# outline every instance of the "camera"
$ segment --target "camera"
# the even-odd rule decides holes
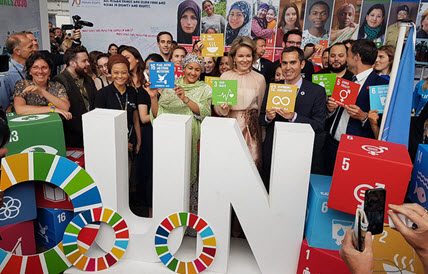
[[[63,24],[61,28],[63,30],[65,30],[80,29],[84,27],[82,26],[93,27],[93,23],[92,23],[88,21],[83,21],[79,15],[74,15],[73,17],[72,15],[73,23],[75,24]]]

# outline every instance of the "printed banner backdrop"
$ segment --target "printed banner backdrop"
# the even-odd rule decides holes
[[[363,2],[361,13],[360,23],[358,33],[358,39],[369,39],[375,42],[379,42],[383,43],[385,38],[386,28],[388,20],[389,9],[391,2],[387,0],[380,1],[380,0],[373,1],[367,0]]]
[[[297,0],[293,2],[286,0],[212,0],[212,6],[208,1],[202,8],[202,0],[149,1],[139,0],[70,0],[71,15],[79,14],[85,20],[93,22],[94,28],[83,27],[83,41],[89,51],[98,50],[106,52],[109,44],[132,45],[139,50],[144,58],[151,53],[159,53],[155,36],[161,31],[169,31],[180,45],[184,45],[187,50],[191,51],[193,42],[200,39],[200,33],[224,33],[225,50],[228,51],[232,42],[236,37],[243,36],[261,37],[266,39],[266,51],[263,57],[270,60],[278,60],[282,49],[283,36],[288,30],[295,29],[303,30],[302,49],[306,43],[318,44],[319,40],[329,40],[329,45],[349,39],[366,38],[382,43],[395,45],[396,41],[397,22],[399,10],[408,9],[408,17],[417,23],[418,29],[418,38],[428,39],[428,15],[425,24],[421,22],[421,16],[424,12],[428,13],[428,1],[419,5],[419,0],[406,0],[406,2],[385,0],[322,0],[323,4],[316,5],[317,9],[314,13],[325,13],[321,20],[309,15],[309,9],[317,0]],[[426,49],[426,41],[418,41],[419,48]],[[268,11],[264,14],[258,14],[260,5]],[[425,32],[422,26],[426,26]]]
[[[336,0],[333,15],[332,26],[330,34],[330,40],[329,45],[331,46],[336,43],[344,41],[348,39],[356,39],[357,37],[359,22],[362,0]]]
[[[396,46],[399,31],[399,27],[397,21],[399,19],[410,19],[414,22],[416,22],[417,15],[419,6],[419,0],[408,0],[404,2],[403,1],[393,0],[391,6],[389,16],[388,27],[385,40],[385,44]],[[406,37],[408,33],[407,31]]]
[[[40,36],[41,30],[40,11],[39,0],[5,0],[0,2],[0,45],[5,51],[5,43],[7,39],[11,34],[25,30],[33,32],[36,37]],[[39,44],[40,48],[43,48],[41,43],[41,39],[39,39]]]
[[[303,34],[302,41],[302,49],[307,43],[319,44],[319,40],[329,40],[329,33],[332,19],[332,15],[334,6],[334,0],[326,0],[322,1],[314,0],[308,0],[305,14],[305,18]]]
[[[155,4],[151,4],[151,1],[135,0],[70,0],[70,14],[82,16],[82,20],[93,22],[94,26],[91,28],[85,26],[82,30],[82,41],[89,51],[98,50],[106,52],[109,44],[114,43],[121,45],[128,45],[136,47],[141,53],[144,59],[150,53],[160,53],[156,43],[156,35],[161,31],[167,31],[173,34],[175,40],[177,36],[177,18],[176,13],[178,5],[178,1],[160,1]],[[167,17],[166,11],[170,11]],[[174,11],[174,15],[170,14]]]

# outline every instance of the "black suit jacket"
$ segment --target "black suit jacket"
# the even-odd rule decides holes
[[[361,88],[355,104],[364,112],[369,112],[370,108],[369,91],[369,86],[384,85],[388,85],[389,81],[382,77],[378,76],[375,72],[371,72],[365,82]],[[363,125],[361,121],[357,119],[350,117],[347,128],[346,134],[369,138],[375,138],[373,133],[369,122],[368,121]],[[331,124],[332,124],[338,112],[341,107],[338,107],[333,115],[328,119],[332,119]]]
[[[327,96],[324,88],[309,81],[303,79],[302,84],[297,94],[295,106],[295,111],[297,115],[295,123],[305,123],[310,124],[316,134],[323,132],[326,115],[326,104]],[[280,122],[289,122],[288,120],[277,114],[275,118],[271,122],[267,122],[265,117],[266,115],[266,109],[269,86],[268,84],[260,113],[259,121],[262,126],[266,126],[266,137],[263,146],[263,175],[266,184],[269,180],[269,176],[271,163],[274,129],[275,123]]]
[[[265,78],[266,83],[270,83],[274,75],[274,67],[273,62],[269,61],[269,60],[264,58],[260,58],[260,60],[261,70],[255,69],[254,70],[262,74]]]

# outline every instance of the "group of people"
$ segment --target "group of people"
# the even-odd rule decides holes
[[[298,28],[298,9],[292,4],[284,12],[288,19],[280,20],[279,28],[284,31],[281,45],[284,49],[279,60],[275,63],[263,58],[266,48],[266,40],[261,37],[254,38],[238,35],[230,42],[230,51],[223,56],[216,59],[201,56],[201,49],[205,46],[200,40],[194,43],[193,53],[174,43],[172,34],[164,31],[156,35],[159,52],[150,54],[144,59],[138,50],[132,46],[111,44],[106,52],[87,52],[86,48],[80,45],[80,32],[74,32],[74,44],[63,54],[56,54],[39,51],[37,41],[30,31],[12,34],[5,43],[11,56],[9,75],[0,88],[8,95],[0,97],[0,103],[5,109],[13,105],[17,114],[58,113],[63,117],[66,147],[83,147],[82,115],[95,108],[106,108],[126,111],[128,120],[128,146],[131,169],[131,201],[147,209],[144,213],[136,212],[142,216],[151,216],[152,197],[152,121],[164,113],[190,115],[192,119],[191,197],[190,204],[194,210],[197,206],[198,166],[198,146],[200,135],[200,126],[204,118],[212,115],[236,119],[254,162],[267,188],[269,187],[274,130],[276,123],[305,123],[310,125],[315,133],[312,172],[328,175],[332,174],[341,134],[348,134],[375,139],[379,133],[380,118],[376,111],[370,110],[368,86],[388,84],[394,54],[392,46],[377,48],[373,41],[367,39],[351,40],[336,43],[326,51],[326,66],[316,73],[336,73],[338,77],[361,84],[356,104],[340,107],[332,98],[328,98],[324,88],[312,82],[314,67],[309,58],[318,47],[314,46],[307,51],[302,50],[302,33]],[[295,84],[298,88],[294,112],[288,112],[282,109],[266,109],[269,87],[269,83]],[[169,61],[182,70],[182,76],[177,79],[173,89],[150,89],[149,63]],[[224,80],[238,80],[237,105],[211,105],[212,87],[202,80],[207,76],[216,76]],[[413,125],[420,130],[428,116],[427,98],[418,105],[418,121]],[[66,66],[62,72],[52,77],[54,62],[59,57]],[[259,9],[260,17],[253,18],[258,24],[269,7],[261,5]],[[246,7],[235,1],[232,12],[242,12]],[[183,13],[183,20],[192,20],[192,14],[185,14],[189,9],[178,10]],[[317,4],[311,7],[319,13],[323,13],[324,4]],[[186,36],[184,28],[182,33],[178,32],[178,40]],[[210,10],[210,1],[205,1],[204,9]],[[340,10],[345,13],[349,10],[348,6]],[[235,31],[226,27],[226,32]],[[289,30],[290,22],[295,23]],[[421,137],[413,145],[417,145]]]

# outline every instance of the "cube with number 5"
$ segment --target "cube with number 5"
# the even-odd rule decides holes
[[[352,214],[354,214],[357,207],[363,208],[363,204],[366,190],[372,188],[386,188],[386,205],[391,204],[399,204],[403,203],[413,167],[406,146],[388,142],[354,136],[343,134],[338,149],[328,203],[328,207]],[[386,210],[390,209],[386,207],[385,212],[385,216],[387,220]]]

